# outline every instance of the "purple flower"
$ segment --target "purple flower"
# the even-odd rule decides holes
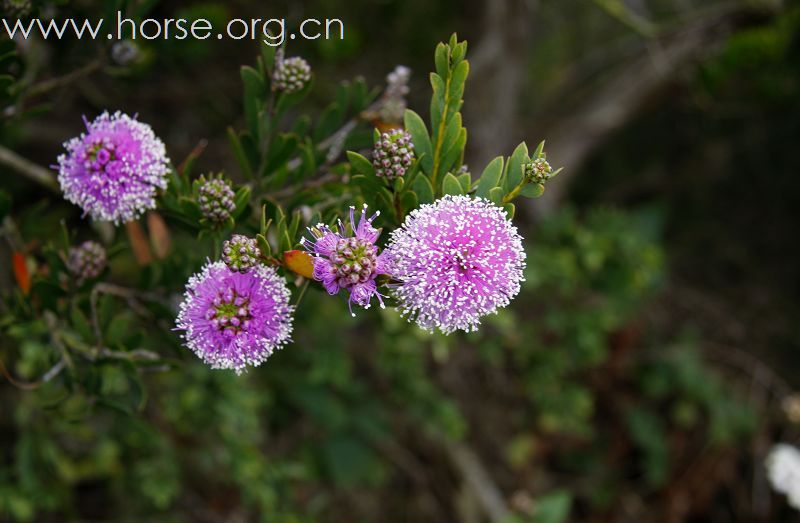
[[[155,198],[158,190],[167,187],[168,160],[163,142],[156,137],[150,126],[119,112],[112,114],[105,112],[90,123],[86,121],[87,131],[65,143],[66,152],[58,157],[58,179],[66,199],[82,208],[84,213],[97,220],[111,221],[117,224],[138,218],[143,212],[156,206]]]
[[[401,312],[424,329],[431,331],[436,327],[446,334],[457,330],[474,331],[480,323],[480,318],[506,306],[519,291],[523,275],[525,255],[519,234],[506,216],[506,212],[489,201],[481,198],[448,195],[431,204],[424,205],[410,213],[402,226],[393,232],[387,250],[392,278],[400,282],[393,293],[399,302]]]
[[[188,347],[213,368],[234,369],[238,375],[248,366],[257,366],[266,360],[274,351],[290,341],[294,308],[289,304],[290,296],[285,280],[276,273],[274,269],[260,265],[245,273],[231,271],[223,262],[207,263],[200,273],[190,277],[177,320],[177,330],[184,331],[182,337]]]
[[[333,230],[326,225],[321,224],[309,229],[315,241],[312,243],[305,239],[300,240],[313,255],[314,279],[321,282],[330,295],[335,295],[342,289],[348,290],[350,294],[348,303],[352,315],[352,302],[369,309],[372,296],[376,296],[382,308],[384,306],[382,296],[377,290],[376,277],[387,274],[384,254],[378,254],[378,248],[375,243],[380,234],[380,230],[373,227],[372,222],[380,213],[375,213],[371,218],[366,217],[367,205],[364,206],[357,226],[355,222],[355,208],[350,206],[350,235],[340,219],[338,230]]]

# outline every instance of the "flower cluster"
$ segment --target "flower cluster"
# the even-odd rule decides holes
[[[524,165],[525,178],[532,183],[544,184],[552,176],[553,170],[552,168],[545,158],[539,158]]]
[[[235,205],[234,201],[235,195],[230,182],[221,175],[208,177],[202,176],[198,179],[198,203],[201,212],[206,219],[215,223],[220,223],[225,221],[230,218],[235,209]]]
[[[382,121],[391,123],[402,122],[407,105],[406,96],[409,92],[409,82],[411,74],[411,70],[406,66],[398,65],[393,71],[388,74],[386,78],[387,86],[380,104],[379,114]]]
[[[300,57],[292,57],[284,59],[279,57],[276,61],[276,65],[273,75],[273,85],[276,90],[291,93],[302,90],[311,79],[311,70],[307,61]]]
[[[382,295],[377,291],[376,277],[387,273],[383,254],[379,254],[376,243],[381,231],[371,226],[378,213],[367,219],[365,204],[359,221],[356,225],[354,207],[350,207],[350,230],[353,235],[348,235],[347,229],[340,220],[338,230],[333,230],[326,225],[320,224],[309,230],[314,238],[313,243],[304,238],[301,243],[314,255],[313,264],[313,278],[321,282],[330,295],[336,295],[342,288],[350,292],[349,300],[350,310],[352,315],[352,302],[369,309],[372,296],[376,296],[382,308],[383,304]]]
[[[223,243],[222,254],[223,262],[233,271],[244,273],[256,266],[261,255],[256,240],[239,234],[233,236],[228,240]]]
[[[231,271],[222,261],[208,264],[189,280],[177,320],[177,329],[183,332],[182,336],[188,348],[213,368],[234,370],[239,374],[248,366],[257,366],[291,339],[293,307],[289,304],[290,294],[285,281],[274,269],[260,265],[245,273]]]
[[[157,191],[167,187],[168,160],[163,142],[156,137],[150,126],[119,112],[112,114],[105,112],[90,123],[86,121],[87,131],[79,136],[68,141],[64,145],[66,152],[58,157],[58,179],[65,197],[69,201],[78,205],[93,219],[111,221],[117,224],[138,218],[146,210],[155,208]]]
[[[483,316],[496,312],[498,308],[506,306],[519,291],[523,275],[525,255],[519,234],[502,209],[485,199],[448,195],[431,204],[424,205],[410,213],[401,227],[392,233],[387,250],[389,267],[392,278],[400,282],[393,293],[400,305],[401,312],[427,331],[438,327],[445,335],[458,330],[474,331]]]
[[[76,247],[72,247],[69,251],[67,263],[68,270],[76,278],[79,283],[98,277],[102,272],[106,266],[107,260],[106,252],[103,246],[93,241],[86,241]]]
[[[404,175],[414,160],[414,146],[410,134],[400,129],[396,129],[382,134],[375,144],[373,152],[373,165],[377,176],[386,178],[390,180]]]

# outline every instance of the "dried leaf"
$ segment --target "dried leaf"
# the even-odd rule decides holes
[[[149,212],[147,215],[147,222],[152,248],[157,259],[163,259],[168,256],[171,245],[171,236],[168,228],[162,217],[156,212]]]
[[[25,256],[19,252],[14,252],[12,255],[12,263],[14,276],[17,283],[26,295],[30,292],[31,284],[30,275],[27,266]]]
[[[312,257],[307,252],[299,250],[290,250],[285,252],[283,257],[286,267],[288,268],[297,274],[309,279],[311,279],[313,274],[313,264]]]
[[[126,223],[125,227],[129,238],[130,244],[138,264],[141,266],[149,265],[152,261],[152,255],[147,238],[139,222],[135,221],[131,221]]]

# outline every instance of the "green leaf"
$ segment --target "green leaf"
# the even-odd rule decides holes
[[[338,103],[334,102],[325,109],[318,121],[313,134],[313,139],[318,142],[333,134],[341,124],[344,116],[344,107]]]
[[[264,81],[260,73],[250,66],[242,66],[240,72],[242,80],[244,84],[244,110],[246,122],[249,130],[257,136],[258,131],[258,115],[260,107],[260,101],[266,90]]]
[[[404,116],[404,123],[406,131],[411,135],[417,157],[420,158],[420,163],[423,171],[430,175],[433,164],[432,146],[430,136],[423,120],[417,113],[411,110],[406,110]]]
[[[395,195],[390,192],[386,187],[382,187],[378,194],[380,202],[383,207],[382,211],[385,216],[396,221],[400,218],[397,214],[397,211],[395,207],[394,202]]]
[[[525,142],[523,142],[516,147],[509,160],[507,167],[506,179],[503,186],[506,194],[510,193],[512,191],[522,182],[524,175],[523,165],[528,161],[528,151]]]
[[[538,198],[544,193],[545,189],[544,185],[531,183],[523,187],[520,193],[523,196],[530,198]]]
[[[234,199],[235,209],[232,215],[234,220],[239,218],[246,209],[248,205],[251,193],[250,187],[245,185],[241,187],[236,191]]]
[[[503,205],[503,209],[507,212],[507,217],[509,220],[513,219],[513,218],[515,214],[515,205],[512,203],[508,203]]]
[[[501,155],[491,160],[483,171],[478,182],[476,192],[476,196],[487,198],[492,189],[499,186],[504,164],[504,159]]]
[[[447,74],[450,66],[449,61],[449,51],[448,47],[444,43],[440,43],[436,46],[435,53],[435,66],[436,72],[440,77],[444,78]]]
[[[535,503],[535,510],[532,523],[563,523],[567,521],[570,513],[572,501],[572,496],[567,490],[559,490],[548,494],[537,499]]]
[[[462,161],[467,139],[467,132],[465,128],[460,128],[459,134],[456,140],[451,144],[446,153],[442,155],[439,174],[443,175],[445,173],[452,170],[453,167]]]
[[[536,149],[531,155],[530,159],[535,160],[540,158],[544,155],[543,154],[545,143],[544,139],[538,145]]]
[[[463,96],[465,84],[469,71],[469,62],[465,61],[461,61],[454,69],[450,83],[449,96],[454,100],[460,100]]]
[[[402,207],[405,213],[407,213],[415,209],[419,206],[419,201],[417,196],[413,191],[408,191],[402,194],[400,199]]]
[[[443,179],[443,194],[457,195],[462,194],[462,188],[457,178],[451,173],[447,173]]]
[[[228,137],[236,159],[239,164],[240,168],[245,176],[250,179],[254,179],[253,170],[248,160],[239,137],[233,128],[229,127],[227,130]]]
[[[413,187],[420,204],[432,203],[435,199],[433,188],[426,175],[420,174],[414,182]]]
[[[266,235],[272,222],[272,219],[267,219],[266,204],[262,204],[262,210],[260,224],[260,234]]]
[[[367,176],[358,174],[352,177],[350,182],[359,188],[366,203],[371,206],[374,206],[377,200],[377,193],[384,187],[375,175]]]
[[[489,191],[488,197],[490,201],[498,205],[502,204],[502,202],[504,195],[504,190],[499,187],[495,187]]]
[[[290,133],[281,133],[275,137],[266,158],[266,163],[261,176],[264,176],[275,171],[286,162],[289,158],[295,154],[299,144],[299,137]]]
[[[463,194],[466,194],[470,192],[472,184],[472,181],[470,173],[463,173],[457,177],[458,180],[462,188]]]
[[[276,46],[268,45],[264,43],[261,47],[261,53],[262,63],[266,70],[265,73],[272,69],[274,62],[276,51]]]
[[[263,257],[267,258],[271,256],[271,252],[272,250],[270,245],[266,238],[264,234],[258,234],[256,237],[257,243]]]
[[[361,154],[351,151],[347,151],[347,157],[355,173],[374,177],[375,175],[373,166],[371,162]]]

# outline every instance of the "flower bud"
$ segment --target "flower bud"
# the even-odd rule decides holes
[[[550,165],[543,156],[524,165],[525,179],[532,183],[544,184],[551,176],[553,171]]]
[[[311,78],[311,70],[309,64],[302,57],[289,57],[291,58],[277,60],[273,76],[273,85],[274,89],[288,93],[296,92],[304,88]]]
[[[383,133],[375,143],[373,153],[373,165],[377,176],[386,178],[390,180],[405,174],[415,159],[414,146],[410,134],[400,129],[396,129],[388,132]]]
[[[68,263],[68,269],[72,275],[76,278],[79,283],[98,277],[106,266],[107,258],[105,249],[98,243],[91,241],[86,241],[80,245],[69,250]]]
[[[235,209],[234,199],[235,195],[230,182],[221,175],[208,177],[201,176],[198,181],[199,187],[198,202],[201,212],[206,219],[215,223],[220,223],[230,218]]]
[[[257,245],[256,240],[242,235],[233,235],[231,239],[224,242],[222,252],[222,259],[231,271],[243,273],[247,272],[258,264],[261,253]]]

